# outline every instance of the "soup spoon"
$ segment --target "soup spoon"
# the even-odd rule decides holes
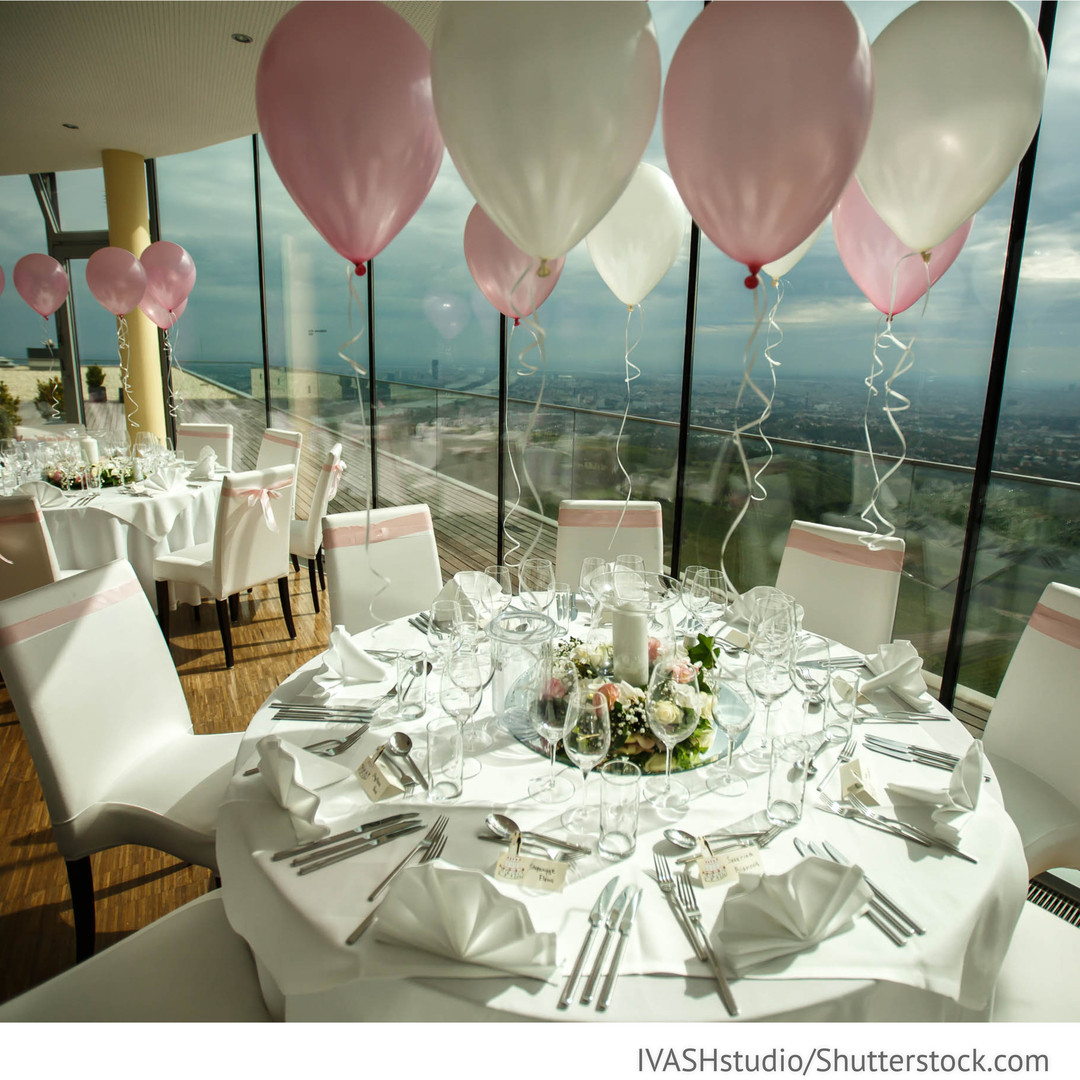
[[[391,753],[405,759],[425,791],[429,790],[429,786],[422,772],[411,757],[410,752],[413,747],[412,739],[403,732],[395,732],[390,735],[388,742]]]
[[[591,854],[591,849],[585,848],[560,839],[551,837],[526,830],[521,830],[513,820],[505,815],[493,812],[485,817],[485,823],[490,831],[497,836],[505,840],[510,840],[517,834],[538,840],[543,843],[569,851],[585,854]]]

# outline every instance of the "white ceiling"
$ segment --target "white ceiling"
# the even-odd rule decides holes
[[[0,175],[100,167],[102,149],[122,149],[150,158],[178,153],[248,135],[258,130],[254,97],[256,71],[263,43],[292,2],[214,0],[133,0],[129,2],[0,2]],[[436,2],[390,2],[430,44],[439,6]],[[239,44],[230,38],[234,32],[252,36],[253,44]],[[347,73],[343,73],[343,91],[347,90]]]

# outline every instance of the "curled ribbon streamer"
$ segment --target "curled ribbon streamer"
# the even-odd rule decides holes
[[[627,318],[624,334],[624,355],[626,394],[626,401],[615,448],[616,464],[626,480],[627,488],[622,510],[608,545],[608,551],[612,551],[632,495],[632,480],[621,459],[621,441],[629,414],[631,398],[630,383],[639,377],[642,371],[628,359],[631,353],[638,347],[643,336],[643,325],[644,319],[642,307],[639,303],[636,307],[639,314],[639,323],[637,337],[632,346],[629,341],[629,332],[634,306],[628,308]]]
[[[55,374],[55,363],[56,359],[53,349],[53,344],[49,334],[49,327],[48,318],[44,317],[42,327],[42,344],[48,352],[50,364],[47,374],[51,379]],[[57,407],[57,400],[54,392],[49,402],[51,411],[50,418],[54,420],[63,419]]]
[[[0,552],[0,562],[9,565],[14,565],[13,561],[5,556]]]
[[[771,386],[763,411],[757,422],[757,433],[767,449],[766,459],[753,475],[753,487],[749,497],[755,501],[765,501],[768,493],[760,478],[766,472],[774,457],[773,445],[763,431],[762,424],[771,416],[777,385],[776,369],[782,364],[772,356],[771,350],[780,346],[784,338],[783,332],[775,318],[784,295],[784,288],[782,280],[774,280],[777,296],[775,301],[768,313],[768,325],[763,357],[768,362]],[[779,336],[773,341],[772,336],[774,331]]]
[[[368,603],[369,616],[378,624],[385,621],[376,614],[376,604],[380,596],[390,588],[391,580],[376,567],[371,559],[369,539],[371,532],[372,488],[372,472],[370,448],[367,437],[366,411],[363,404],[363,389],[360,378],[367,376],[368,371],[349,356],[346,351],[359,341],[364,335],[366,318],[362,320],[360,330],[353,334],[353,307],[358,308],[361,315],[365,313],[364,305],[354,285],[355,268],[352,263],[347,263],[346,272],[349,295],[347,318],[350,338],[339,346],[337,356],[352,368],[356,382],[358,405],[361,413],[360,438],[366,473],[365,520],[365,555],[370,571],[380,583]]]
[[[755,343],[765,317],[765,306],[758,294],[758,289],[753,289],[755,321],[744,350],[744,375],[735,401],[735,413],[736,425],[732,433],[732,440],[738,453],[747,485],[747,498],[739,509],[723,540],[720,555],[720,567],[725,589],[730,593],[738,592],[727,572],[725,557],[730,540],[748,512],[752,499],[754,479],[742,442],[742,435],[758,426],[768,417],[771,406],[770,400],[752,380],[751,374],[756,357]],[[743,425],[738,425],[738,411],[744,391],[748,385],[766,405],[766,410],[758,417]]]
[[[170,329],[163,330],[163,340],[166,357],[166,368],[169,373],[169,400],[168,411],[173,420],[179,420],[179,413],[184,401],[179,385],[183,375],[183,371],[175,356],[176,341],[177,333],[175,329],[176,319],[173,314],[173,337],[170,338]],[[172,376],[175,370],[176,377]]]
[[[508,439],[507,446],[507,457],[515,484],[516,492],[514,502],[503,518],[503,535],[505,540],[509,545],[508,550],[504,548],[502,564],[510,566],[510,557],[522,546],[509,530],[509,523],[512,516],[521,503],[522,487],[513,458],[512,447]],[[518,323],[515,321],[510,328],[507,345],[508,353]]]
[[[123,391],[125,407],[125,416],[128,427],[138,430],[141,426],[134,418],[139,410],[139,406],[132,392],[129,377],[130,346],[128,336],[128,324],[125,314],[118,317],[117,329],[118,349],[118,356],[120,363],[121,384]]]

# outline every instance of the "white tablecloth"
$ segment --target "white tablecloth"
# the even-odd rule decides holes
[[[508,978],[381,943],[370,932],[353,948],[342,943],[370,907],[364,897],[417,838],[409,837],[304,877],[269,855],[295,843],[290,821],[271,799],[260,777],[239,775],[252,762],[257,739],[272,731],[302,743],[319,724],[278,722],[265,706],[250,723],[218,827],[218,857],[228,918],[256,953],[267,988],[287,1017],[298,1019],[522,1019],[685,1020],[726,1018],[705,965],[694,959],[651,875],[653,850],[680,855],[662,836],[665,822],[643,801],[637,853],[615,865],[593,856],[578,861],[562,895],[528,894],[513,886],[498,886],[526,903],[536,929],[557,933],[559,968],[548,982]],[[898,949],[866,919],[814,949],[752,973],[733,984],[743,1019],[984,1019],[997,972],[1026,895],[1026,872],[1020,841],[992,782],[963,833],[962,847],[979,860],[977,866],[815,810],[809,796],[803,820],[791,833],[809,840],[831,840],[929,929]],[[500,731],[478,777],[466,781],[464,798],[452,806],[444,864],[490,871],[501,847],[475,839],[490,808],[505,809],[522,827],[565,835],[558,818],[570,804],[544,808],[528,801],[525,788],[547,762]],[[586,915],[604,883],[615,874],[645,889],[612,1008],[603,1014],[577,1005],[556,1013],[555,1000],[587,927]],[[708,792],[700,771],[681,775],[696,796],[680,827],[695,833],[723,827],[764,808],[766,777],[752,776],[748,794],[727,800]],[[961,752],[971,738],[957,721],[896,726],[890,735]],[[374,728],[343,759],[357,766],[397,726],[411,734],[422,759],[424,721]],[[931,783],[947,773],[868,754],[879,778]],[[419,634],[403,623],[361,635],[376,647],[424,646]],[[788,833],[762,852],[767,873],[782,872],[799,860]],[[357,786],[351,824],[390,814],[403,805],[401,798],[372,806]],[[726,889],[698,890],[706,926],[715,925]],[[279,688],[282,697],[300,691],[311,676],[309,664]],[[425,823],[440,811],[416,799]],[[374,685],[351,693],[367,697],[381,688]],[[797,711],[802,705],[794,696],[781,707]],[[819,758],[824,771],[836,750]]]
[[[221,481],[213,481],[147,497],[126,494],[107,488],[86,507],[67,506],[42,509],[61,570],[91,569],[125,557],[132,565],[152,605],[156,609],[156,593],[152,564],[156,556],[213,539]],[[192,586],[172,586],[172,607],[179,602],[199,603],[199,590]]]

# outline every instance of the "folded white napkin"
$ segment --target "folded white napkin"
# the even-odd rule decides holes
[[[500,585],[495,579],[480,571],[463,571],[455,574],[451,581],[457,584],[460,594],[458,601],[462,606],[464,615],[478,608],[481,613],[490,613],[494,601],[501,591]]]
[[[216,453],[211,446],[202,446],[198,460],[188,473],[188,479],[208,481],[214,478],[217,461]]]
[[[868,695],[875,690],[887,687],[897,694],[916,711],[927,712],[933,708],[934,700],[929,694],[921,674],[923,661],[911,643],[904,640],[899,640],[879,646],[876,652],[867,656],[867,665],[875,676],[862,682],[860,688],[862,694]]]
[[[934,834],[954,844],[958,839],[961,829],[977,806],[983,786],[984,756],[981,741],[975,740],[955,767],[946,788],[934,788],[891,783],[887,785],[887,792],[894,803],[906,803],[927,804],[934,807],[931,814]]]
[[[330,635],[329,647],[323,655],[321,667],[313,676],[307,691],[319,700],[325,701],[341,688],[361,683],[381,682],[391,678],[390,669],[369,655],[349,634],[343,625],[336,625]]]
[[[796,864],[791,870],[779,875],[743,875],[727,895],[717,924],[723,957],[730,968],[738,975],[754,966],[779,957],[813,948],[820,942],[847,929],[869,904],[872,895],[860,868],[842,866],[831,861],[810,857]]]
[[[331,826],[318,818],[322,797],[320,791],[350,776],[352,772],[349,768],[330,759],[310,752],[285,741],[275,735],[266,735],[257,744],[260,759],[258,769],[264,782],[278,804],[290,814],[298,842],[319,839],[329,834]]]
[[[67,500],[61,490],[43,481],[28,481],[18,486],[17,492],[22,495],[36,497],[40,507],[51,507],[67,505]]]
[[[176,466],[167,466],[146,477],[141,486],[142,490],[149,492],[170,492],[176,490],[183,489],[186,485],[187,474],[184,468]]]
[[[475,616],[475,609],[459,583],[452,577],[445,584],[433,600],[433,604],[438,601],[450,601],[458,603],[462,610],[462,615],[466,618],[471,618]]]
[[[553,933],[536,933],[525,905],[504,895],[480,873],[442,868],[430,863],[403,872],[392,886],[380,909],[375,931],[377,939],[519,975],[546,978],[554,969],[556,961],[556,939]]]
[[[754,587],[737,597],[730,605],[726,614],[726,621],[733,624],[748,625],[756,603],[761,598],[771,594],[786,595],[772,586],[762,586]],[[797,622],[801,627],[804,609],[801,604],[795,603]]]

